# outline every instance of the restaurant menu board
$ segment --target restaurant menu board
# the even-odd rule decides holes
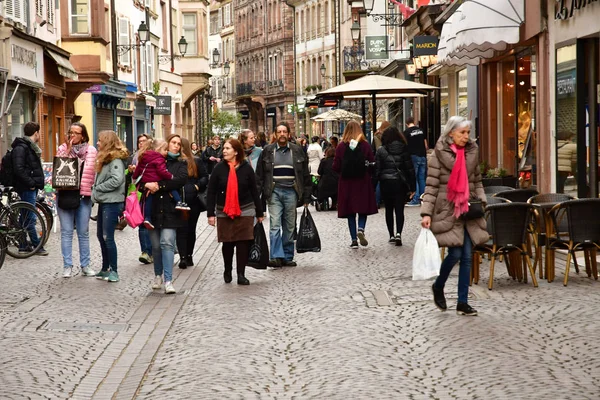
[[[55,217],[57,214],[57,199],[56,190],[52,188],[52,180],[53,162],[43,162],[44,180],[44,189],[39,194],[44,197],[47,204],[52,208],[53,214]]]

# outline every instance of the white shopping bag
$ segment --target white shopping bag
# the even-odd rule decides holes
[[[430,229],[422,228],[419,236],[415,244],[413,258],[413,269],[412,280],[426,280],[439,275],[441,263],[441,257],[437,241]]]

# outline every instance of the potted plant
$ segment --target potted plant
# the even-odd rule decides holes
[[[322,90],[322,86],[321,84],[317,84],[315,87],[317,91],[318,89],[318,91]]]
[[[506,186],[510,187],[515,188],[517,183],[517,177],[508,175],[507,170],[503,168],[491,168],[485,161],[480,165],[480,169],[483,176],[482,182],[484,187],[487,186]]]

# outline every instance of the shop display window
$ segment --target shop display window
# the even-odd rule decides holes
[[[448,79],[448,75],[441,75],[440,78],[440,125],[442,131],[449,118],[450,114],[449,94]]]

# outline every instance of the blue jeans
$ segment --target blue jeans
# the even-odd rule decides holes
[[[460,264],[458,280],[458,303],[468,303],[468,294],[470,279],[470,272],[472,261],[472,241],[465,227],[464,234],[464,242],[462,247],[449,247],[447,256],[446,257],[441,264],[440,273],[435,282],[435,287],[439,289],[443,289],[453,267],[460,261]]]
[[[34,248],[38,246],[40,239],[38,236],[37,231],[35,226],[37,218],[35,215],[30,215],[29,216],[30,212],[22,212],[19,217],[19,221],[21,225],[26,221],[27,226],[25,226],[28,232],[31,244]],[[27,202],[35,207],[37,196],[37,189],[32,190],[28,190],[18,193],[21,200]],[[24,243],[20,243],[19,246],[21,248],[26,248],[28,244]]]
[[[375,193],[377,206],[379,206],[381,203],[382,202],[381,191],[380,183],[378,181],[375,189]]]
[[[162,229],[157,228],[149,232],[154,256],[154,268],[155,276],[164,276],[164,282],[172,281],[172,275],[176,242],[176,229],[172,229],[168,228]]]
[[[90,263],[89,219],[90,220],[92,204],[91,198],[84,198],[80,200],[80,206],[76,209],[65,210],[57,207],[57,211],[60,223],[61,241],[61,250],[63,258],[63,264],[65,268],[73,266],[72,252],[74,231],[76,227],[76,233],[78,238],[80,263],[80,267],[88,267]]]
[[[123,203],[99,203],[97,225],[97,235],[100,245],[102,257],[102,271],[106,271],[111,270],[117,273],[117,246],[114,237],[115,230],[118,223],[119,216],[123,209]]]
[[[426,184],[427,166],[427,158],[414,155],[411,155],[412,160],[416,178],[416,192],[413,201],[418,202],[419,198],[424,192]]]
[[[139,241],[140,243],[141,250],[144,254],[144,252],[150,256],[152,256],[152,244],[150,238],[149,231],[142,225],[141,224],[138,228]]]
[[[270,217],[270,229],[269,233],[270,241],[270,258],[275,259],[280,258],[288,261],[293,260],[295,247],[294,242],[294,231],[296,227],[296,212],[297,194],[293,188],[287,188],[275,187],[268,203],[268,209]]]
[[[351,238],[352,242],[357,240],[357,229],[356,214],[352,214],[347,217],[348,221],[348,225],[350,233]],[[366,214],[358,214],[358,229],[364,231],[366,226],[367,216]]]

